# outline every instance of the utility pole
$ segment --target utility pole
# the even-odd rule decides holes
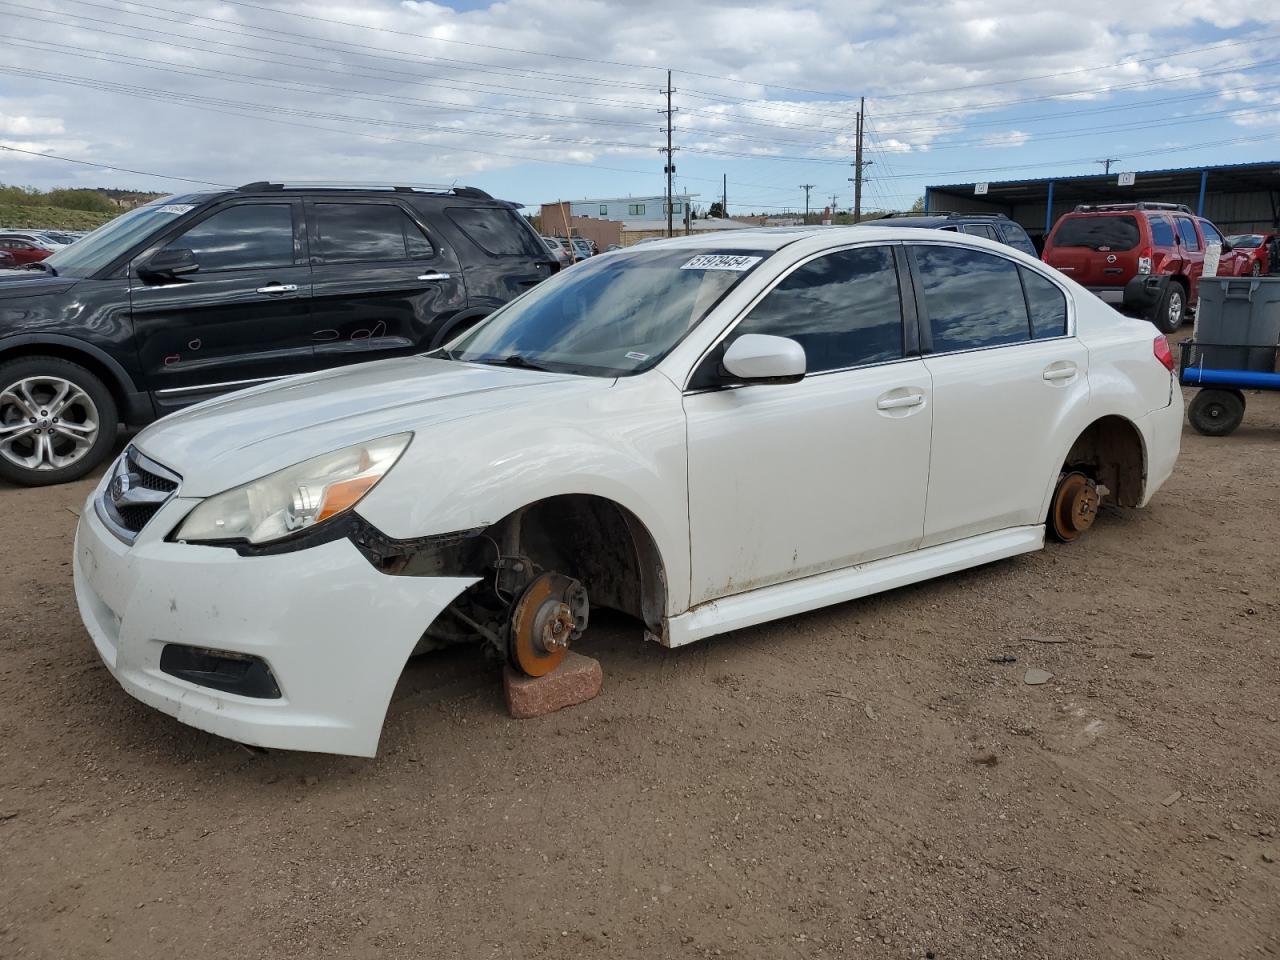
[[[722,174],[722,216],[727,219],[728,218],[727,205],[727,174]]]
[[[837,195],[833,194],[830,199],[831,199],[831,210],[833,218],[837,211]]]
[[[666,109],[658,112],[666,114],[666,125],[665,130],[667,143],[665,148],[658,148],[660,152],[666,154],[666,163],[664,168],[667,184],[666,189],[667,237],[673,236],[673,177],[675,170],[673,155],[679,148],[672,145],[673,128],[673,115],[676,110],[672,105],[672,96],[674,92],[672,85],[672,71],[667,70],[667,83],[665,91],[658,91],[666,96]]]
[[[1119,158],[1106,158],[1094,162],[1104,166],[1104,174],[1109,174],[1111,164],[1119,162]]]
[[[857,114],[856,127],[855,161],[853,165],[855,169],[855,177],[848,178],[854,185],[854,197],[853,218],[855,223],[860,222],[862,186],[865,179],[865,168],[873,164],[873,161],[864,161],[863,155],[865,116],[865,97],[861,97],[860,102],[860,109]]]
[[[810,210],[810,191],[816,185],[810,184],[804,184],[799,186],[805,191],[805,210],[804,214],[805,218],[805,223],[806,225]]]

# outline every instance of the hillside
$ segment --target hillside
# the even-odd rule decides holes
[[[45,229],[90,230],[112,219],[114,214],[94,212],[43,205],[31,205],[0,202],[0,227],[14,229]]]

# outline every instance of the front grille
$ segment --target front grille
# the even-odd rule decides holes
[[[181,477],[129,446],[116,462],[96,504],[99,517],[117,537],[127,543],[132,543],[137,535],[178,489]]]

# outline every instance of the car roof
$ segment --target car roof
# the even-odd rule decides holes
[[[903,240],[919,241],[922,233],[918,227],[877,226],[869,222],[853,226],[810,226],[751,228],[653,240],[646,246],[664,248],[684,248],[728,250],[777,250],[801,240],[822,238],[834,245],[855,241],[882,240],[886,241]],[[968,236],[949,232],[945,235],[950,239]]]
[[[935,226],[961,224],[971,221],[981,222],[991,224],[1013,224],[1014,222],[1003,216],[990,214],[953,214],[945,216],[940,215],[898,216],[877,221],[866,221],[857,225],[864,226],[883,223],[918,228],[925,226]]]

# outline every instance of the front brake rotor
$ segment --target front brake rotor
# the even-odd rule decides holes
[[[565,657],[570,643],[578,639],[586,628],[589,610],[586,592],[581,583],[558,573],[546,572],[534,579],[525,590],[513,608],[508,649],[510,664],[528,676],[541,677],[556,668]]]

